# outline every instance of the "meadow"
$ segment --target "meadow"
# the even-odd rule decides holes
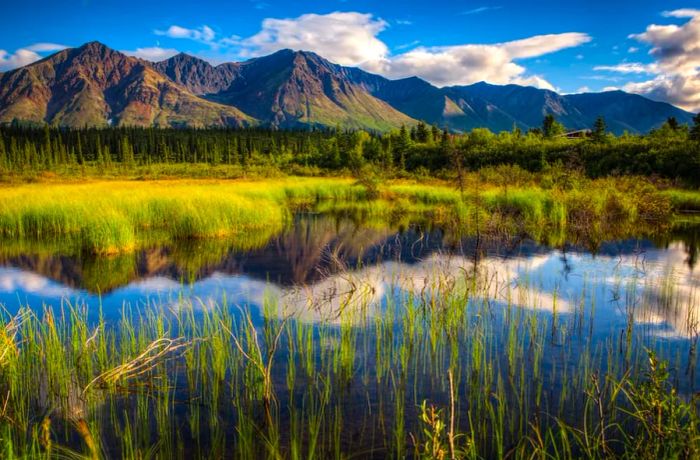
[[[88,180],[71,183],[51,181],[0,187],[0,237],[8,248],[23,247],[33,242],[51,243],[67,251],[109,255],[132,251],[150,244],[203,239],[231,239],[237,247],[246,248],[262,245],[287,224],[294,213],[304,211],[343,214],[365,221],[374,219],[384,222],[423,220],[436,225],[444,225],[462,234],[513,234],[524,232],[537,240],[556,245],[573,238],[595,243],[605,238],[649,231],[668,222],[677,210],[684,210],[700,193],[684,191],[660,191],[646,181],[601,179],[588,181],[573,188],[548,187],[536,182],[508,185],[483,181],[474,176],[459,187],[440,181],[397,180],[378,183],[345,178],[284,178],[249,180],[197,180],[187,179],[154,181],[122,180]]]
[[[699,403],[695,395],[698,329],[695,293],[677,292],[673,276],[648,281],[622,276],[614,281],[614,299],[624,321],[620,330],[600,318],[609,305],[585,279],[581,298],[562,298],[556,288],[544,296],[534,280],[514,283],[506,266],[479,263],[476,257],[452,268],[439,264],[420,274],[345,267],[318,293],[313,286],[298,286],[285,296],[271,289],[258,304],[214,303],[191,297],[124,305],[118,315],[104,315],[100,305],[63,300],[60,305],[30,305],[0,314],[0,457],[5,458],[252,458],[524,458],[696,458],[700,454]],[[407,179],[286,177],[230,180],[198,179],[140,180],[94,178],[72,181],[47,176],[41,181],[0,187],[0,236],[2,255],[79,254],[94,256],[93,272],[113,272],[108,285],[123,285],[125,255],[150,246],[195,247],[198,257],[188,260],[194,270],[230,247],[240,251],[260,247],[291,224],[298,213],[339,217],[371,227],[402,227],[416,222],[443,229],[447,238],[502,241],[526,237],[555,248],[573,242],[595,251],[605,240],[655,235],[700,201],[698,192],[660,187],[640,178],[602,179],[535,177],[513,168],[464,174],[459,182]],[[669,341],[638,318],[671,318],[679,336]]]

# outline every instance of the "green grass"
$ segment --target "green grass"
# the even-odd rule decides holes
[[[243,196],[231,187],[219,187],[215,185],[200,185],[127,182],[111,182],[74,185],[39,186],[33,185],[4,189],[0,203],[0,236],[13,240],[29,239],[38,240],[60,239],[95,254],[111,254],[133,250],[149,240],[150,235],[157,234],[162,241],[236,237],[242,241],[246,235],[252,246],[263,243],[284,226],[287,210],[271,199],[258,199],[254,196]]]
[[[420,295],[387,291],[382,312],[360,291],[344,295],[343,312],[312,324],[304,312],[288,313],[275,297],[268,296],[260,310],[261,318],[253,323],[251,306],[212,305],[203,310],[196,300],[184,300],[175,308],[165,304],[133,309],[125,306],[119,319],[107,321],[84,306],[68,305],[35,314],[26,309],[14,316],[3,314],[0,320],[0,450],[2,458],[239,458],[340,458],[396,455],[426,458],[695,458],[700,452],[699,415],[696,403],[677,392],[667,363],[694,362],[651,337],[613,335],[596,346],[584,345],[595,314],[595,305],[582,305],[578,311],[556,314],[556,301],[541,306],[551,317],[503,301],[504,292],[493,288],[490,274],[464,274],[450,284],[438,268]],[[636,285],[627,287],[636,309],[654,311],[664,308],[653,295],[635,298]],[[532,288],[523,284],[505,298],[534,299]],[[309,297],[309,313],[322,306]],[[661,351],[648,353],[644,345]]]
[[[426,185],[405,181],[386,183],[375,193],[349,179],[278,178],[253,181],[174,180],[168,181],[99,181],[27,184],[0,188],[0,238],[10,242],[25,240],[45,241],[60,240],[62,246],[97,254],[114,254],[132,251],[149,243],[218,238],[232,238],[240,248],[260,246],[284,227],[293,213],[302,210],[342,214],[366,221],[373,220],[389,223],[422,221],[451,228],[463,234],[525,232],[537,240],[561,241],[567,231],[591,240],[599,240],[605,236],[619,237],[649,227],[648,231],[670,219],[670,203],[675,199],[653,190],[616,186],[612,181],[593,181],[584,188],[567,191],[540,188],[534,185],[510,188],[484,185],[467,189],[462,192],[441,184]]]
[[[669,198],[675,210],[682,212],[700,212],[700,191],[683,190],[674,189],[663,192]]]

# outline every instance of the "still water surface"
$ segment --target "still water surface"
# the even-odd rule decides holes
[[[375,307],[371,314],[379,314],[386,299],[409,295],[421,297],[443,279],[453,284],[476,270],[488,281],[491,299],[548,315],[574,316],[581,311],[596,311],[587,318],[592,340],[604,340],[629,326],[632,317],[637,333],[661,338],[681,351],[697,336],[695,320],[698,314],[697,292],[700,276],[695,268],[700,224],[680,224],[656,241],[633,239],[603,242],[593,250],[570,244],[556,248],[541,246],[526,237],[496,242],[478,238],[457,238],[438,229],[426,229],[416,226],[401,229],[368,227],[339,217],[298,216],[293,225],[260,249],[239,251],[226,245],[226,241],[191,243],[178,247],[156,247],[114,259],[95,259],[84,255],[26,254],[3,257],[0,261],[0,301],[11,314],[26,305],[38,311],[44,306],[85,305],[96,314],[100,311],[107,319],[119,317],[125,304],[137,308],[152,304],[176,306],[185,299],[194,299],[200,309],[223,301],[257,311],[266,297],[277,299],[287,313],[296,313],[303,321],[339,321],[341,307],[354,302],[368,302]]]
[[[450,401],[446,375],[450,359],[460,360],[464,376],[456,391],[463,429],[468,411],[485,416],[474,389],[486,384],[493,392],[503,381],[481,368],[481,360],[506,378],[507,407],[512,407],[535,394],[541,395],[514,410],[515,417],[527,417],[530,405],[575,421],[581,418],[578,399],[565,391],[571,385],[582,395],[588,382],[577,382],[584,365],[623,372],[633,364],[629,350],[653,349],[670,362],[672,381],[685,396],[700,388],[695,349],[698,338],[700,276],[696,268],[700,224],[679,224],[655,239],[631,238],[585,246],[573,243],[549,248],[523,236],[509,239],[461,238],[439,228],[369,226],[343,218],[300,214],[289,228],[257,250],[239,250],[226,241],[200,241],[169,247],[154,247],[116,258],[96,258],[81,254],[59,254],[44,250],[22,254],[0,254],[0,302],[11,315],[26,306],[36,311],[81,306],[95,322],[101,314],[108,323],[117,324],[126,307],[135,313],[153,307],[173,311],[190,304],[200,313],[224,304],[234,312],[248,311],[261,335],[268,318],[292,318],[301,337],[306,327],[314,331],[314,351],[318,364],[331,355],[339,358],[341,369],[322,370],[323,364],[316,365],[320,378],[290,377],[288,364],[293,362],[284,341],[271,373],[277,394],[283,446],[299,415],[327,374],[334,379],[333,399],[338,410],[325,416],[334,417],[327,430],[342,426],[339,444],[345,452],[361,451],[380,458],[390,451],[396,433],[420,433],[418,407],[426,399],[445,407]],[[175,404],[173,429],[182,439],[188,457],[198,445],[201,456],[241,434],[236,422],[241,416],[228,399],[207,406],[217,422],[198,432],[199,406],[195,404]],[[441,293],[458,291],[471,283],[480,285],[466,304],[449,303],[449,308],[468,308],[454,341],[465,353],[430,348],[435,328],[413,318],[405,322],[401,315],[415,314],[415,307],[433,309]],[[105,450],[120,454],[111,417],[101,432]],[[178,400],[193,396],[185,391],[184,377],[173,379]],[[154,440],[149,435],[142,440],[146,449]],[[485,457],[495,457],[497,452],[484,449]],[[330,348],[341,350],[336,355],[323,354]],[[190,437],[182,432],[189,419]],[[231,392],[241,391],[235,382],[233,377]],[[440,316],[426,314],[426,323]],[[345,358],[350,372],[341,371]],[[290,380],[300,380],[287,391]],[[398,436],[398,446],[407,440]],[[211,434],[212,441],[200,441]]]

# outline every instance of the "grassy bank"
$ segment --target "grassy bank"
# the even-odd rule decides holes
[[[693,190],[669,190],[664,192],[664,195],[670,200],[673,207],[677,212],[692,213],[700,213],[700,192]]]
[[[62,247],[98,254],[112,254],[131,251],[147,244],[210,238],[231,238],[242,248],[259,246],[284,227],[291,214],[299,210],[346,214],[359,219],[394,223],[414,219],[423,219],[432,224],[444,225],[463,233],[514,234],[525,232],[534,238],[552,244],[560,244],[571,233],[582,239],[599,240],[604,237],[615,238],[632,231],[637,233],[668,221],[675,195],[659,192],[650,185],[608,180],[591,181],[572,189],[548,188],[533,183],[510,187],[486,183],[470,184],[460,190],[445,183],[426,184],[410,181],[397,181],[376,185],[362,185],[351,179],[309,178],[279,178],[251,181],[174,180],[170,181],[92,181],[73,183],[48,182],[0,187],[0,237],[16,245],[18,241],[58,241]]]

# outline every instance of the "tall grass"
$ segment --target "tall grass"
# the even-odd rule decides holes
[[[674,209],[681,212],[700,212],[700,191],[672,189],[662,192],[669,198]]]
[[[678,386],[667,364],[692,365],[697,358],[641,332],[626,336],[613,329],[605,341],[591,342],[589,332],[596,316],[594,303],[584,302],[573,310],[562,310],[560,298],[544,299],[527,283],[517,286],[486,271],[452,273],[436,267],[420,290],[405,290],[404,273],[397,273],[379,298],[350,272],[341,276],[352,289],[337,293],[338,299],[309,296],[302,310],[288,308],[281,298],[267,297],[261,306],[202,305],[195,299],[137,309],[126,306],[115,323],[88,317],[88,307],[67,304],[37,313],[24,309],[16,316],[3,315],[0,324],[0,450],[3,458],[51,457],[128,458],[328,458],[410,456],[432,458],[696,458],[700,451],[698,404]],[[627,308],[655,313],[671,307],[629,283],[621,294]],[[322,313],[331,303],[336,310]]]
[[[148,243],[217,238],[235,238],[241,245],[259,246],[284,227],[293,213],[302,210],[343,214],[364,220],[379,220],[393,223],[421,219],[432,224],[448,226],[465,234],[484,232],[526,232],[539,240],[546,233],[563,233],[568,230],[585,233],[587,238],[599,238],[602,233],[618,233],[666,222],[670,216],[669,197],[653,190],[634,188],[626,183],[620,186],[609,180],[593,181],[584,188],[569,190],[545,189],[535,185],[516,187],[477,185],[462,191],[440,184],[427,185],[409,182],[388,183],[374,190],[347,179],[286,178],[260,181],[105,181],[70,184],[28,184],[0,189],[0,239],[15,243],[20,240],[48,241],[60,240],[62,246],[98,254],[112,254],[131,251]]]
[[[49,240],[59,238],[75,246],[97,254],[109,254],[133,250],[155,233],[164,241],[211,238],[221,238],[248,235],[250,240],[265,241],[260,235],[270,236],[282,229],[287,217],[287,210],[271,199],[256,196],[252,193],[242,194],[236,187],[211,184],[115,182],[103,182],[94,184],[43,186],[33,185],[4,189],[0,203],[0,235],[7,239]]]

